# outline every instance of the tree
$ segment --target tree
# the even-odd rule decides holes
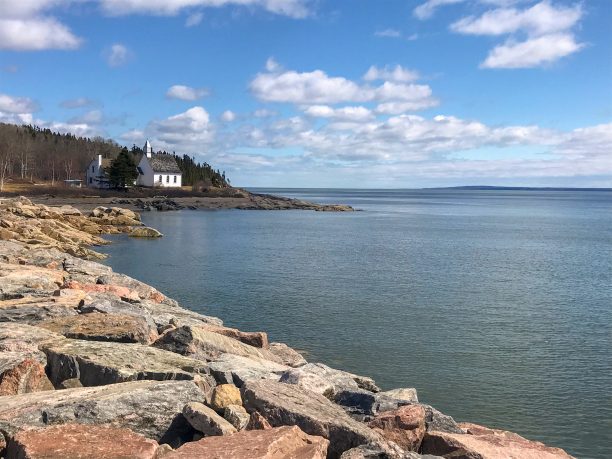
[[[119,154],[116,159],[113,160],[109,171],[109,179],[113,187],[118,188],[125,188],[132,185],[138,176],[136,165],[132,157],[125,147]]]

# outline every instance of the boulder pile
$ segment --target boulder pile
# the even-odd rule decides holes
[[[187,310],[154,288],[88,259],[97,257],[89,246],[105,242],[97,235],[139,226],[139,215],[115,208],[95,210],[87,217],[72,209],[38,206],[22,198],[0,202],[0,417],[0,457],[37,459],[118,458],[192,458],[283,459],[447,458],[482,459],[522,458],[569,459],[565,451],[528,440],[516,434],[458,422],[419,401],[414,388],[401,388],[382,392],[373,379],[308,361],[298,352],[283,343],[270,343],[266,332],[246,332],[224,326],[220,319]]]

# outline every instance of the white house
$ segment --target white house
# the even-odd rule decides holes
[[[88,166],[86,174],[86,186],[94,188],[110,188],[110,182],[108,177],[108,173],[112,160],[108,158],[102,158],[102,155],[98,155],[97,159],[92,160]]]
[[[173,155],[165,154],[154,154],[150,143],[147,139],[144,148],[145,153],[142,157],[137,167],[139,173],[136,184],[140,186],[155,187],[182,187],[182,173]]]

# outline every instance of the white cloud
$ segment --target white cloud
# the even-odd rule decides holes
[[[432,97],[432,92],[429,86],[410,83],[399,83],[392,81],[385,81],[378,86],[362,85],[342,77],[331,77],[321,70],[301,73],[291,70],[290,71],[261,73],[254,78],[250,85],[251,92],[259,99],[265,101],[291,103],[299,105],[331,105],[341,103],[379,102],[410,102],[415,106],[429,107],[437,103]],[[370,78],[381,78],[387,76],[395,79],[404,80],[415,75],[398,66],[394,69],[381,69],[371,68],[366,75]]]
[[[584,45],[576,43],[572,34],[552,34],[517,42],[509,41],[492,49],[486,59],[481,65],[482,68],[503,68],[507,69],[536,67],[553,62],[563,57],[567,56],[580,50]]]
[[[258,118],[268,118],[277,115],[275,111],[267,109],[258,109],[254,111],[253,115]]]
[[[3,112],[13,114],[28,114],[37,111],[38,108],[36,104],[32,99],[24,97],[13,97],[6,94],[0,93],[0,112]]]
[[[200,24],[203,19],[204,16],[202,12],[195,12],[197,13],[190,14],[187,18],[185,22],[185,26],[188,27],[193,27]]]
[[[413,11],[413,14],[419,19],[424,20],[432,17],[437,9],[442,6],[460,3],[464,2],[466,0],[428,0],[422,4],[417,6]]]
[[[64,25],[52,18],[0,18],[0,49],[20,51],[36,51],[50,49],[59,49],[66,50],[78,48],[82,41],[77,37]]]
[[[221,115],[221,117],[222,121],[229,122],[233,122],[236,118],[236,114],[230,110],[225,110]]]
[[[183,10],[199,6],[200,7],[247,6],[261,8],[272,13],[286,16],[294,18],[303,18],[309,15],[308,0],[101,0],[102,7],[107,14],[115,15],[138,14],[175,15]]]
[[[280,71],[282,69],[278,62],[272,57],[269,57],[266,62],[265,67],[267,71],[272,73]]]
[[[402,34],[399,30],[398,30],[390,28],[381,30],[375,32],[374,35],[378,37],[393,38],[399,38],[403,35]]]
[[[373,119],[373,113],[368,109],[362,106],[351,106],[339,108],[335,108],[325,105],[314,105],[305,108],[304,113],[309,116],[321,118],[330,118],[347,121],[363,121]]]
[[[124,45],[119,43],[114,43],[109,49],[105,51],[105,55],[107,63],[110,67],[117,67],[123,65],[128,61],[131,56],[131,53],[128,48]]]
[[[419,76],[418,72],[412,70],[406,69],[399,65],[393,67],[385,66],[383,69],[375,66],[371,66],[366,73],[363,78],[365,81],[386,80],[400,82],[406,82],[418,80]]]
[[[479,17],[470,16],[459,20],[451,25],[451,30],[460,33],[478,35],[500,35],[513,33],[519,31],[524,31],[531,35],[537,36],[565,31],[573,27],[581,18],[583,14],[581,3],[566,7],[562,6],[555,7],[548,0],[544,0],[527,9],[521,10],[513,8],[502,8],[488,11]]]
[[[204,88],[195,88],[183,85],[172,85],[168,90],[166,94],[166,98],[178,99],[186,101],[194,101],[199,99],[208,95],[209,93],[208,89]]]

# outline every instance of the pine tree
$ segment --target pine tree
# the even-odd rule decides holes
[[[109,179],[113,187],[118,188],[125,188],[133,185],[134,181],[138,176],[138,173],[133,158],[125,147],[119,154],[116,159],[113,160],[109,172]]]

